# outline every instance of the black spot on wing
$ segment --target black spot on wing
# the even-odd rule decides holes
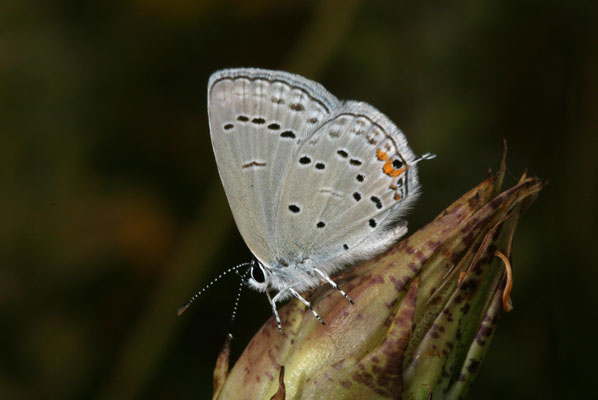
[[[299,158],[299,163],[305,165],[310,164],[312,160],[311,159],[310,157],[306,156],[301,156],[303,157]]]
[[[294,132],[290,130],[288,130],[283,132],[279,135],[283,138],[288,138],[292,139],[296,138],[296,136]]]
[[[290,109],[297,112],[301,112],[305,110],[305,107],[300,103],[293,103],[289,105],[289,107]]]
[[[393,168],[398,169],[400,169],[401,168],[403,164],[400,160],[396,159],[394,160],[393,160],[392,164]]]
[[[381,209],[383,206],[381,201],[378,197],[374,196],[371,196],[370,200],[375,204],[376,208]]]

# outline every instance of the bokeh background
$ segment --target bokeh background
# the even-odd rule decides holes
[[[206,86],[209,74],[223,67],[250,66],[289,70],[319,81],[340,98],[365,100],[389,115],[406,134],[416,153],[435,152],[439,157],[420,166],[424,195],[409,219],[412,230],[422,226],[498,166],[504,137],[509,145],[507,185],[512,185],[523,171],[550,180],[533,207],[524,214],[514,240],[514,311],[504,316],[469,397],[473,399],[584,398],[595,397],[598,271],[595,252],[597,240],[598,35],[596,2],[523,0],[454,1],[310,0],[102,0],[3,0],[0,4],[0,390],[1,399],[143,399],[211,397],[211,372],[224,338],[238,279],[224,279],[180,318],[175,311],[191,294],[224,269],[252,258],[235,228],[216,170],[209,137],[206,107]],[[245,291],[235,332],[232,357],[236,357],[270,313],[265,296]]]

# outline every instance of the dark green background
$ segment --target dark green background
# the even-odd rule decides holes
[[[231,278],[221,282],[179,319],[175,309],[220,271],[252,257],[237,233],[217,174],[209,138],[206,107],[206,86],[209,75],[222,67],[249,66],[290,70],[321,82],[339,98],[365,100],[390,116],[405,133],[416,153],[435,152],[439,157],[420,166],[424,194],[409,219],[412,230],[421,226],[499,165],[503,137],[509,142],[507,185],[512,185],[523,171],[550,180],[533,207],[524,214],[514,240],[514,311],[504,316],[469,397],[475,399],[544,399],[587,398],[596,393],[596,321],[598,273],[594,251],[597,239],[598,44],[596,2],[572,1],[509,0],[436,2],[432,1],[287,0],[233,1],[163,0],[65,1],[4,0],[0,4],[0,363],[0,399],[54,398],[73,399],[210,398],[212,368],[224,337],[238,281]],[[232,349],[235,358],[270,313],[266,297],[245,291]]]

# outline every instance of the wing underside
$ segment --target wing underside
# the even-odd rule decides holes
[[[212,142],[221,179],[237,225],[250,250],[266,265],[294,263],[307,259],[320,263],[333,259],[343,259],[357,249],[368,249],[374,253],[389,243],[384,237],[393,239],[403,233],[405,229],[395,230],[394,236],[388,234],[419,192],[414,154],[408,146],[404,135],[387,117],[368,104],[357,102],[340,102],[320,85],[293,74],[253,69],[220,70],[211,77],[208,90],[208,104]]]

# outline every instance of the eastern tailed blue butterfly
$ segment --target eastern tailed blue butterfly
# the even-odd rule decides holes
[[[266,293],[281,331],[276,303],[294,297],[302,301],[322,323],[321,317],[300,294],[326,281],[340,291],[348,300],[353,301],[331,280],[330,275],[359,260],[369,258],[384,251],[407,232],[406,222],[401,218],[418,197],[420,190],[417,174],[417,162],[435,157],[428,153],[418,157],[411,150],[403,133],[384,115],[369,104],[353,101],[340,101],[318,83],[291,73],[249,68],[220,70],[211,76],[208,85],[208,107],[211,138],[219,173],[238,229],[255,258],[253,262],[229,269],[234,270],[244,265],[250,266],[246,283],[251,288]],[[184,311],[197,294],[180,311]]]

